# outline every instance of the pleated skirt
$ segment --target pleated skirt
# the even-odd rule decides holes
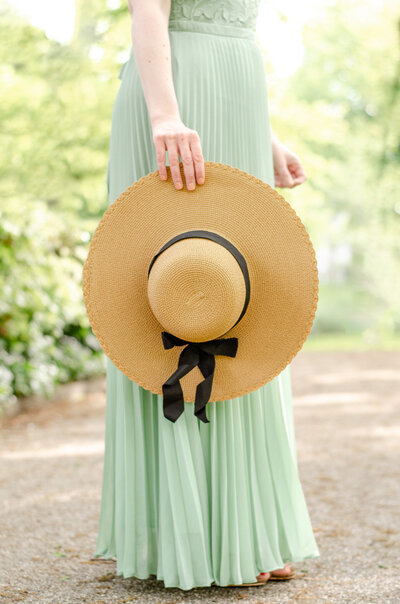
[[[116,557],[117,575],[145,579],[154,574],[166,586],[188,590],[195,587],[256,581],[257,574],[283,567],[284,563],[319,557],[319,553],[298,472],[292,402],[290,364],[271,381],[259,389],[237,398],[207,403],[207,425],[195,417],[193,403],[185,402],[185,411],[174,424],[164,417],[162,396],[150,392],[129,379],[107,358],[105,445],[101,503],[95,556]],[[253,40],[242,37],[197,31],[181,31],[169,30],[174,84],[182,121],[199,133],[204,159],[228,164],[248,172],[274,186],[267,85],[261,51]],[[132,48],[130,56],[120,72],[121,83],[113,106],[107,181],[110,204],[132,183],[157,168],[150,120]]]

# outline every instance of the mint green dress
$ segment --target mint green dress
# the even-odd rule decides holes
[[[116,557],[116,574],[144,579],[154,574],[166,586],[188,590],[194,587],[256,581],[258,573],[283,567],[284,563],[316,558],[319,554],[298,472],[293,418],[290,364],[271,381],[259,389],[237,398],[207,403],[206,412],[210,423],[204,423],[193,414],[193,403],[185,401],[185,411],[174,424],[164,417],[162,395],[154,394],[129,379],[107,358],[105,447],[101,505],[95,556]],[[255,40],[255,29],[260,0],[172,0],[169,22],[173,79],[183,124],[199,132],[204,159],[225,163],[246,171],[272,185],[274,181],[266,76],[261,52]],[[107,180],[110,204],[132,183],[157,168],[150,121],[132,49],[119,75],[121,82],[113,107]]]

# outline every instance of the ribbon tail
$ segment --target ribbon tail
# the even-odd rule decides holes
[[[163,394],[163,408],[164,416],[174,423],[184,411],[184,400],[182,388],[180,383],[180,379],[194,368],[199,363],[199,356],[197,351],[192,346],[188,345],[181,352],[178,363],[178,367],[172,375],[166,380],[162,386]]]
[[[183,392],[179,380],[172,384],[164,383],[162,387],[163,393],[163,409],[164,417],[168,419],[173,422],[177,420],[184,411],[184,405]]]
[[[206,405],[209,399],[210,393],[211,393],[212,381],[213,376],[210,376],[204,380],[197,385],[196,389],[195,408],[194,415],[199,419],[205,423],[209,423],[206,413]]]
[[[209,423],[206,413],[206,405],[209,400],[211,394],[215,365],[215,358],[213,354],[210,354],[204,351],[200,351],[199,367],[205,379],[197,385],[196,389],[195,406],[195,410],[194,412],[195,416],[205,423]]]

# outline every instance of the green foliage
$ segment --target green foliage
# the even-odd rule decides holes
[[[107,205],[105,182],[112,104],[119,81],[117,75],[121,66],[117,61],[121,47],[115,45],[104,53],[101,63],[90,58],[93,48],[103,50],[106,33],[94,35],[90,47],[85,44],[88,34],[83,22],[77,30],[72,44],[66,45],[48,39],[43,32],[9,11],[5,11],[0,21],[0,57],[2,85],[0,89],[0,120],[2,124],[0,155],[0,198],[6,203],[15,199],[42,200],[56,211],[68,211],[82,218],[100,215]],[[92,15],[93,24],[99,23],[104,16],[102,10],[99,16]]]
[[[129,42],[129,27],[121,25],[122,10],[110,11],[98,2],[79,2],[77,8],[77,22],[73,42],[67,46],[51,40],[4,4],[0,2],[0,122],[0,197],[1,201],[0,230],[0,407],[13,402],[16,397],[32,394],[51,395],[56,384],[105,372],[105,358],[91,330],[84,306],[81,284],[81,274],[90,236],[107,206],[106,175],[112,103],[119,83],[118,76]],[[90,58],[96,45],[104,51],[101,63]],[[121,28],[128,34],[124,39]]]
[[[349,291],[360,289],[381,302],[371,308],[370,324],[364,329],[380,332],[383,328],[392,333],[400,330],[400,211],[399,188],[400,148],[400,12],[395,2],[374,0],[367,5],[359,0],[339,0],[326,5],[318,18],[307,23],[303,34],[305,53],[303,65],[286,83],[278,85],[271,73],[270,91],[272,119],[280,138],[303,159],[308,179],[300,188],[285,194],[306,224],[317,252],[322,244],[334,249],[345,243],[351,249],[352,259],[346,270],[346,277],[341,286]],[[330,329],[342,330],[350,318],[339,304],[335,322],[331,324]],[[330,302],[323,289],[320,302],[325,312]]]
[[[79,228],[69,215],[49,211],[44,202],[33,203],[21,203],[17,209],[0,213],[0,287],[2,294],[0,301],[0,352],[1,380],[0,403],[7,403],[11,397],[34,393],[48,396],[53,393],[56,384],[101,373],[105,370],[104,356],[95,337],[92,333],[82,301],[81,287],[83,263],[87,253],[88,232]]]
[[[381,313],[383,304],[381,300],[371,295],[363,289],[357,289],[354,285],[349,284],[344,288],[342,284],[328,283],[320,283],[319,295],[323,302],[317,306],[317,319],[314,324],[313,329],[313,333],[320,334],[330,334],[338,332],[338,325],[340,325],[340,331],[347,334],[353,334],[360,333],[367,329],[373,321],[375,316]]]

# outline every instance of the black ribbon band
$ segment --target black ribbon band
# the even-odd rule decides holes
[[[204,230],[193,230],[178,234],[164,244],[155,256],[151,260],[148,270],[148,277],[155,261],[159,255],[174,243],[180,240],[188,238],[204,238],[212,240],[224,246],[236,259],[242,271],[245,283],[246,292],[245,299],[242,311],[238,319],[230,329],[232,329],[241,319],[244,315],[247,309],[250,297],[250,280],[246,260],[239,250],[228,240],[217,233]]]
[[[163,330],[162,335],[163,344],[166,349],[185,344],[188,344],[182,351],[179,358],[177,370],[165,381],[162,387],[164,400],[163,404],[164,416],[174,423],[184,411],[184,403],[183,392],[179,380],[197,365],[205,379],[196,386],[195,407],[194,415],[205,423],[209,422],[206,413],[206,404],[210,398],[215,367],[215,355],[224,355],[232,357],[236,356],[238,341],[237,337],[222,339],[218,339],[202,342],[191,342],[179,338]]]
[[[166,349],[187,344],[180,354],[177,370],[163,383],[163,408],[164,416],[174,423],[184,410],[184,401],[182,389],[179,380],[197,365],[205,379],[197,385],[196,391],[194,414],[205,423],[209,422],[206,415],[206,404],[210,398],[215,367],[215,355],[225,355],[235,358],[238,346],[238,339],[234,337],[223,339],[219,338],[203,342],[192,342],[179,338],[168,332],[162,331],[163,344]],[[216,233],[203,230],[193,230],[178,234],[164,244],[151,261],[148,270],[148,276],[157,257],[171,245],[180,240],[192,237],[201,237],[210,239],[224,246],[236,259],[242,271],[245,283],[246,291],[245,299],[241,313],[234,325],[230,327],[228,332],[241,320],[247,309],[250,297],[250,280],[246,260],[239,250],[228,240]]]

